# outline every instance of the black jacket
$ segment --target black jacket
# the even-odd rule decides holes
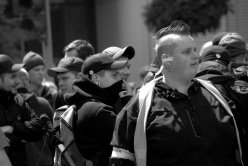
[[[78,110],[77,113],[77,121],[74,127],[75,135],[75,139],[80,151],[85,158],[94,162],[94,166],[99,165],[103,166],[107,166],[109,158],[111,154],[112,148],[110,145],[110,140],[111,142],[117,111],[113,110],[113,106],[118,99],[114,98],[100,88],[96,85],[86,78],[82,77],[82,78],[74,83],[74,87],[76,92],[71,96],[67,99],[70,105],[75,104]]]
[[[27,153],[29,164],[31,166],[37,165],[38,166],[49,166],[53,165],[53,152],[50,148],[49,144],[51,140],[52,135],[48,134],[49,135],[44,135],[42,139],[38,141],[34,142],[27,142],[26,144],[26,148],[29,153]],[[45,118],[47,118],[42,121],[46,124],[44,125],[48,128],[46,129],[48,132],[52,124],[53,112],[53,110],[49,103],[45,98],[39,97],[38,97],[34,94],[29,94],[27,93],[22,95],[28,104],[35,112],[37,116]]]
[[[219,90],[223,92],[221,93],[227,96],[223,96],[231,99],[234,103],[236,107],[235,111],[233,112],[235,117],[238,121],[239,128],[244,130],[240,130],[245,132],[240,132],[242,135],[243,140],[241,140],[243,144],[243,149],[244,155],[243,153],[244,158],[243,159],[246,164],[248,164],[248,160],[246,156],[248,155],[248,83],[244,81],[240,80],[238,80],[231,75],[232,74],[225,73],[221,73],[220,71],[212,69],[205,69],[207,70],[203,70],[196,75],[197,78],[208,80],[214,83]]]
[[[43,126],[41,121],[34,112],[23,99],[21,96],[11,94],[11,93],[1,90],[0,91],[0,126],[11,125],[14,129],[12,134],[6,134],[6,135],[10,141],[10,147],[8,150],[8,154],[13,165],[14,166],[18,166],[25,165],[27,161],[26,160],[25,146],[24,142],[27,141],[35,141],[41,139],[43,134],[43,129],[42,131]]]
[[[197,81],[193,80],[192,85],[189,87],[187,96],[179,92],[175,89],[174,90],[164,83],[158,81],[155,86],[151,105],[148,113],[146,125],[147,157],[147,166],[175,165],[176,166],[199,165],[203,166],[218,165],[225,165],[234,166],[236,162],[233,153],[236,148],[236,138],[234,128],[228,114],[223,109],[217,99],[206,89],[200,85]],[[127,150],[129,154],[134,154],[134,136],[140,103],[139,102],[138,93],[122,110],[118,115],[116,120],[116,124],[111,144],[116,148],[120,148],[115,151],[119,154],[111,158],[111,166],[132,166],[136,165],[125,157],[125,150]]]

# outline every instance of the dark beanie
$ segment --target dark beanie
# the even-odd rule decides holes
[[[28,71],[34,67],[38,66],[39,65],[45,65],[42,56],[37,53],[31,51],[29,52],[25,55],[23,59],[23,63],[25,64],[25,69]]]

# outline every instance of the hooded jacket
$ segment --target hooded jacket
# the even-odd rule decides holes
[[[244,156],[248,156],[248,120],[247,122],[248,116],[248,111],[247,113],[248,107],[248,86],[247,82],[240,80],[235,79],[230,73],[225,72],[223,73],[215,69],[208,68],[197,73],[196,77],[204,80],[208,80],[215,84],[216,87],[224,94],[230,99],[234,102],[237,111],[233,112],[237,120],[240,129],[242,127],[244,132],[239,133],[243,136],[240,138],[246,138],[242,140],[241,139],[244,148],[243,149]],[[245,163],[248,163],[248,159],[244,157],[244,159],[243,159]]]
[[[77,111],[76,121],[74,127],[75,139],[80,151],[85,158],[93,161],[94,165],[102,165],[100,166],[108,165],[108,161],[111,154],[112,148],[110,145],[114,128],[116,116],[117,112],[114,110],[113,106],[118,99],[105,91],[93,83],[86,77],[82,76],[82,78],[74,82],[74,88],[76,92],[67,99],[69,105],[76,105]]]

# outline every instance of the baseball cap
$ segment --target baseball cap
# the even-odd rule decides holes
[[[47,74],[51,77],[55,77],[57,73],[62,73],[70,71],[73,71],[80,72],[81,70],[82,65],[84,61],[82,59],[75,57],[65,57],[67,58],[62,58],[59,62],[57,67],[55,67],[48,69]]]
[[[25,64],[15,64],[13,60],[13,59],[8,56],[4,54],[0,54],[0,74],[8,72],[15,72],[20,70],[24,65]]]
[[[86,59],[82,66],[81,71],[83,74],[87,75],[91,75],[98,72],[102,70],[116,70],[121,68],[125,66],[128,62],[128,60],[120,60],[120,61],[113,59],[114,58],[105,53],[97,53],[99,54],[95,54]]]
[[[23,61],[24,65],[25,63],[25,69],[28,71],[34,67],[38,66],[39,65],[45,65],[43,60],[42,56],[37,53],[33,52],[34,51],[30,51],[24,56]]]
[[[133,58],[135,54],[135,51],[133,47],[131,46],[127,46],[123,48],[115,47],[117,46],[111,46],[113,47],[109,47],[102,51],[102,53],[106,53],[107,54],[115,59],[117,59],[121,57],[127,57],[129,60]]]
[[[210,46],[203,51],[205,52],[203,52],[201,57],[200,58],[200,62],[213,61],[220,61],[226,63],[224,64],[228,64],[229,63],[231,58],[229,52],[224,48],[220,46],[216,46],[216,45],[214,46]]]
[[[219,32],[221,33],[217,33],[212,39],[212,45],[219,45],[220,40],[227,34],[229,33],[227,32]]]
[[[246,43],[243,37],[241,36],[237,33],[229,33],[227,34],[220,40],[219,45],[225,48],[229,51],[231,57],[235,57],[241,54],[243,54],[247,52]]]

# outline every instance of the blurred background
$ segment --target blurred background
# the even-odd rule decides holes
[[[206,42],[212,39],[213,36],[219,32],[237,32],[243,36],[247,41],[248,37],[248,0],[150,0],[0,0],[0,52],[8,55],[14,58],[17,62],[21,62],[23,55],[31,50],[43,55],[47,68],[54,66],[63,56],[63,49],[67,44],[76,39],[82,39],[87,40],[95,47],[96,52],[100,52],[107,47],[112,46],[124,47],[131,44],[136,50],[135,58],[131,62],[131,70],[130,81],[138,82],[141,69],[146,65],[150,64],[154,56],[153,49],[153,33],[160,28],[169,24],[174,19],[182,19],[191,26],[193,35],[199,49]]]

